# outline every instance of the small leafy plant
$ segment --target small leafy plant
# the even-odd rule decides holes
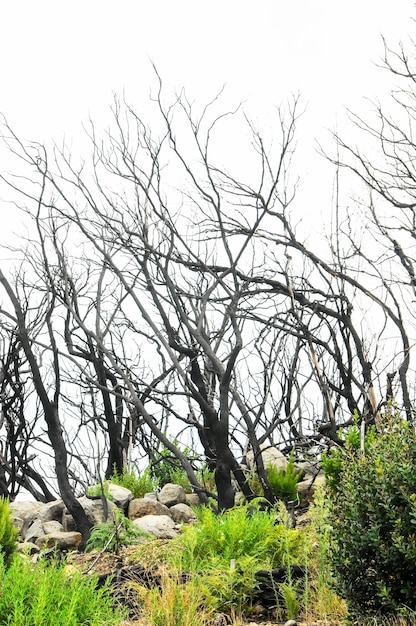
[[[129,585],[129,589],[135,596],[139,598],[142,606],[141,617],[146,616],[146,625],[151,626],[208,626],[213,623],[212,619],[214,611],[207,599],[204,587],[200,578],[196,578],[184,584],[180,577],[171,572],[162,570],[160,576],[160,586],[149,589],[133,582]]]
[[[266,469],[269,482],[275,496],[287,503],[296,500],[297,496],[297,485],[302,476],[302,470],[296,470],[294,456],[294,452],[292,451],[287,464],[286,468],[277,468],[274,464],[269,464]]]
[[[16,553],[18,532],[17,528],[14,526],[12,518],[10,514],[10,506],[8,498],[0,497],[0,553],[3,557],[5,566],[9,565],[15,552]]]
[[[96,550],[111,552],[118,554],[121,547],[125,547],[136,543],[140,537],[149,536],[131,522],[131,520],[125,517],[122,511],[117,510],[114,522],[102,522],[93,527],[91,534],[86,546],[87,551]]]
[[[133,494],[134,498],[142,498],[147,493],[155,491],[159,485],[159,481],[157,477],[153,477],[150,468],[146,468],[143,472],[136,471],[133,466],[126,466],[120,476],[115,470],[110,478],[110,482],[129,489]]]
[[[125,616],[126,610],[115,606],[114,597],[111,596],[108,584],[97,589],[98,578],[94,576],[84,576],[75,570],[68,574],[64,564],[51,563],[41,560],[34,564],[24,559],[14,559],[8,568],[5,563],[4,558],[0,556],[0,624],[11,626],[55,626],[59,625],[94,626],[114,626],[120,623]]]
[[[156,457],[151,466],[151,474],[154,479],[156,479],[161,487],[168,483],[173,483],[181,485],[186,491],[190,490],[189,480],[186,473],[181,464],[180,460],[174,456],[170,450],[165,447],[163,447],[156,455]],[[189,447],[185,447],[182,451],[185,456],[192,462],[196,460],[196,457],[191,458],[192,456]],[[179,448],[179,443],[176,439],[172,442]]]
[[[109,483],[107,480],[103,480],[101,485],[100,483],[88,487],[87,492],[88,496],[100,496],[104,495],[107,500],[112,500],[112,496],[109,489]]]

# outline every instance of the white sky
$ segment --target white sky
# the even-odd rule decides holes
[[[154,84],[149,59],[154,61],[167,85],[178,89],[185,86],[189,94],[204,103],[227,84],[227,96],[237,102],[245,100],[253,118],[260,118],[295,92],[301,91],[307,111],[302,120],[298,139],[305,156],[304,171],[299,172],[308,186],[315,172],[309,161],[318,159],[313,150],[313,138],[324,138],[324,129],[338,123],[344,105],[356,109],[362,105],[363,96],[374,96],[383,89],[383,73],[373,66],[382,53],[381,32],[393,45],[412,30],[411,16],[416,16],[413,0],[250,0],[212,0],[206,3],[198,0],[70,0],[0,0],[0,110],[19,135],[35,140],[76,136],[89,114],[96,120],[106,116],[112,93],[124,90],[130,103],[145,98]],[[0,196],[0,213],[3,225],[12,220],[10,205],[2,205]],[[6,167],[7,156],[0,152],[0,168]]]
[[[0,0],[0,110],[20,137],[40,141],[65,138],[77,148],[76,138],[89,115],[98,122],[106,118],[113,91],[121,93],[124,89],[129,102],[143,102],[154,83],[149,59],[154,61],[168,88],[186,87],[188,93],[203,104],[227,84],[226,97],[235,103],[245,101],[252,118],[260,120],[294,92],[301,91],[307,110],[300,124],[298,139],[305,211],[310,217],[325,210],[331,183],[329,170],[314,151],[314,138],[324,142],[325,128],[342,124],[342,106],[365,110],[363,96],[373,97],[387,90],[387,76],[373,66],[382,53],[381,33],[394,45],[412,30],[411,16],[416,17],[413,0],[208,0],[57,0]],[[21,228],[15,208],[3,200],[0,188],[0,246],[10,240],[10,233]],[[0,170],[9,168],[7,153],[0,149]]]

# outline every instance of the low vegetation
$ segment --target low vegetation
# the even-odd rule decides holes
[[[112,552],[118,555],[120,548],[136,544],[139,537],[149,536],[135,525],[131,520],[124,516],[123,511],[117,510],[113,521],[102,522],[95,525],[92,529],[91,534],[86,546],[86,551],[97,550],[105,552]]]
[[[323,460],[328,478],[329,494],[328,502],[331,510],[333,547],[331,559],[338,591],[347,601],[350,617],[363,623],[362,615],[375,616],[401,614],[412,619],[416,617],[416,436],[414,428],[410,423],[393,417],[382,431],[371,428],[361,445],[358,425],[350,429],[343,448],[335,451]]]
[[[96,575],[85,575],[63,563],[40,561],[36,564],[16,553],[16,530],[11,522],[7,500],[0,500],[0,625],[19,626],[58,624],[99,626],[122,624],[127,614],[121,605],[127,600],[131,619],[147,626],[210,626],[219,614],[235,626],[260,615],[273,620],[299,619],[306,623],[329,625],[348,623],[355,626],[406,626],[416,624],[415,562],[416,558],[416,471],[414,465],[416,454],[416,433],[410,424],[388,414],[383,429],[369,428],[364,438],[358,423],[340,433],[344,443],[322,457],[327,486],[316,490],[305,521],[294,529],[282,497],[279,505],[264,509],[264,498],[236,506],[220,515],[207,506],[197,508],[198,522],[185,526],[179,536],[166,542],[148,538],[144,543],[137,543],[137,529],[120,513],[116,521],[98,525],[93,531],[87,548],[117,553],[123,546],[135,544],[134,560],[156,576],[157,585],[138,579],[118,584],[116,594],[110,580],[98,589]],[[295,472],[292,457],[287,472],[278,474],[279,485],[296,485],[299,475]],[[127,480],[133,483],[135,478],[131,472]],[[267,602],[262,602],[266,588]]]
[[[62,564],[40,560],[35,565],[29,560],[16,555],[7,566],[3,558],[0,559],[0,624],[10,626],[94,626],[113,626],[121,622],[126,612],[122,607],[116,605],[107,585],[97,589],[97,577],[93,576],[84,577],[81,573],[75,570],[69,570]]]

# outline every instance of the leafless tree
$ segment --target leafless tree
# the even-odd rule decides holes
[[[80,163],[65,146],[48,151],[44,146],[22,143],[7,125],[3,136],[12,154],[23,162],[28,174],[2,177],[12,191],[20,194],[37,230],[25,280],[44,305],[43,329],[50,353],[55,392],[50,401],[33,350],[36,332],[29,329],[21,301],[3,274],[1,280],[13,305],[17,336],[25,353],[52,433],[54,452],[64,447],[85,469],[81,441],[100,441],[101,450],[95,462],[105,462],[107,476],[143,452],[150,460],[160,444],[179,460],[194,488],[206,502],[209,495],[200,484],[193,464],[176,442],[179,432],[215,473],[219,510],[233,506],[235,485],[250,499],[254,495],[244,463],[245,452],[253,449],[262,490],[271,502],[274,498],[260,454],[260,446],[275,444],[289,450],[295,445],[304,450],[318,442],[340,442],[339,426],[350,424],[354,414],[371,423],[381,409],[374,390],[386,366],[377,348],[393,326],[398,329],[404,347],[408,341],[392,283],[374,261],[369,282],[361,272],[364,254],[346,218],[342,219],[332,241],[308,244],[297,233],[293,219],[296,184],[291,185],[289,174],[298,109],[296,99],[285,113],[279,109],[274,136],[268,142],[239,108],[227,114],[218,113],[219,97],[200,110],[183,93],[167,104],[160,80],[154,103],[159,117],[152,131],[130,105],[114,100],[113,124],[103,138],[92,123],[89,132],[91,159]],[[220,147],[237,119],[239,132],[248,135],[246,168],[224,165]],[[72,420],[58,420],[58,394]],[[366,325],[365,310],[370,304],[377,312]],[[69,486],[61,474],[60,489]]]
[[[360,279],[356,284],[358,291],[373,301],[384,317],[388,332],[397,338],[397,343],[386,365],[384,392],[380,400],[381,405],[394,398],[403,406],[408,420],[414,420],[414,373],[410,366],[411,354],[414,342],[414,318],[415,282],[414,263],[415,244],[416,172],[414,166],[416,151],[414,138],[416,114],[416,59],[414,41],[406,45],[401,43],[395,51],[384,42],[383,70],[389,72],[396,84],[392,89],[387,99],[373,103],[374,109],[368,121],[350,112],[351,121],[362,136],[361,147],[348,142],[340,135],[336,134],[337,153],[335,157],[330,157],[340,171],[341,179],[344,172],[350,175],[348,179],[358,181],[361,185],[352,205],[345,210],[341,225],[343,237],[349,248],[348,262],[344,259],[345,272],[351,276],[351,267],[360,267]]]
[[[9,314],[3,309],[2,314],[12,319],[15,327],[14,334],[24,353],[26,361],[32,377],[33,385],[43,410],[43,416],[46,423],[47,435],[53,450],[55,462],[55,470],[60,493],[69,511],[74,518],[83,537],[84,545],[88,538],[91,527],[91,523],[75,496],[69,480],[67,459],[68,454],[62,431],[62,427],[59,415],[59,403],[61,388],[59,357],[56,337],[54,331],[52,318],[54,309],[54,292],[47,294],[48,301],[41,303],[40,308],[44,310],[42,325],[46,329],[52,361],[53,383],[53,389],[50,394],[43,376],[36,349],[37,328],[40,316],[36,315],[35,320],[29,320],[29,314],[28,302],[18,294],[0,269],[0,282],[10,302],[13,313]]]

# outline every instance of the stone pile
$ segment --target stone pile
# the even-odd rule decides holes
[[[146,494],[143,498],[134,498],[130,490],[108,482],[108,490],[111,500],[106,500],[107,519],[105,519],[103,502],[101,497],[80,496],[79,501],[93,525],[106,521],[114,521],[116,508],[121,509],[126,516],[142,530],[159,538],[172,538],[179,533],[183,523],[190,523],[196,520],[196,516],[191,506],[199,504],[199,497],[195,494],[187,494],[181,486],[173,484],[166,484],[159,493]],[[53,547],[62,550],[76,550],[81,542],[82,538],[76,527],[74,520],[61,499],[46,504],[33,501],[19,501],[11,503],[10,510],[19,531],[21,545],[19,549],[33,553],[43,549]]]
[[[134,498],[130,490],[112,483],[107,483],[109,498],[104,507],[101,496],[80,496],[79,501],[93,525],[106,521],[115,521],[115,511],[119,509],[142,530],[158,538],[165,539],[172,538],[181,531],[181,524],[196,521],[196,516],[191,506],[196,506],[200,504],[197,494],[187,494],[180,485],[168,483],[157,493],[148,493],[142,498]],[[76,550],[82,539],[73,519],[61,499],[45,504],[34,501],[19,501],[11,503],[10,509],[20,533],[21,548],[30,552],[36,552],[42,549],[55,547],[61,550]],[[303,504],[310,501],[317,485],[322,483],[323,477],[313,465],[306,463],[297,464],[297,468],[302,470],[303,479],[298,485],[298,493]],[[265,468],[271,463],[278,468],[286,468],[287,458],[274,447],[263,445],[260,450]],[[253,454],[247,453],[247,469],[253,471],[255,466]],[[242,494],[236,493],[236,502],[241,500]],[[106,520],[104,508],[108,509]]]

